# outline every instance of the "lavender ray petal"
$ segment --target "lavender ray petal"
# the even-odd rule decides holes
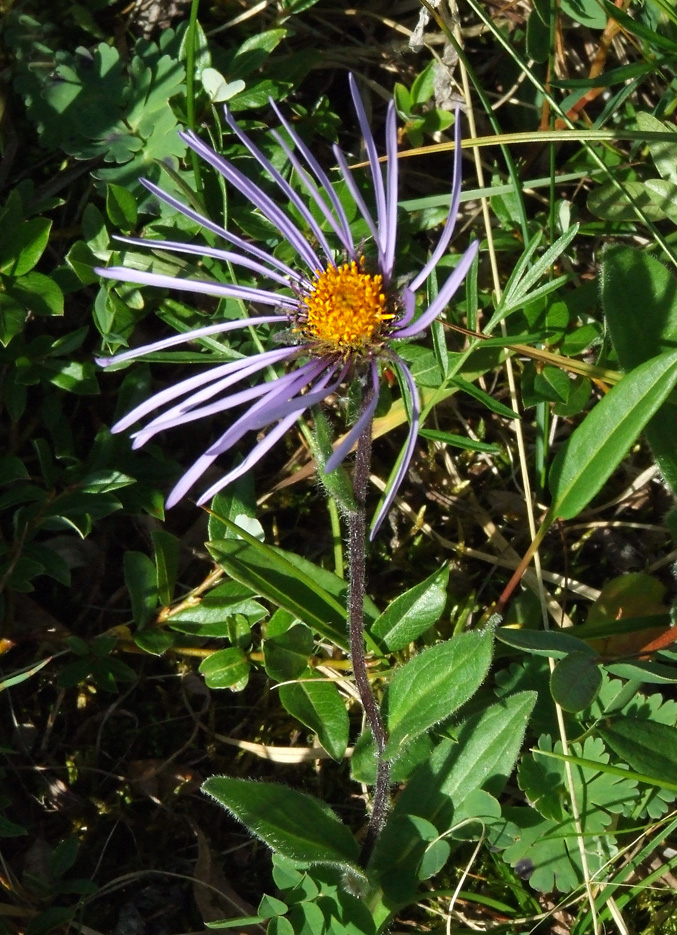
[[[345,231],[340,221],[336,219],[329,206],[320,194],[310,174],[305,170],[300,161],[278,131],[272,130],[271,134],[287,157],[302,183],[308,195],[312,198],[344,248],[352,258],[355,254],[355,248],[350,231]]]
[[[286,316],[262,316],[248,319],[239,319],[202,327],[169,337],[153,343],[135,348],[110,357],[96,358],[97,363],[103,367],[124,361],[129,360],[174,346],[215,334],[223,333],[242,328],[264,324],[290,324],[290,319]]]
[[[452,237],[459,208],[461,191],[462,175],[461,125],[460,110],[457,108],[455,122],[455,143],[451,194],[450,207],[442,234],[430,258],[423,268],[410,284],[410,288],[414,291],[426,280],[444,253]]]
[[[232,252],[197,244],[127,237],[115,235],[116,240],[133,245],[153,249],[165,249],[177,252],[201,256],[208,256],[225,262],[229,262],[251,270],[284,286],[289,286],[289,277],[283,275],[268,268],[259,262]]]
[[[345,458],[356,443],[365,427],[369,424],[378,403],[379,377],[377,363],[370,361],[372,384],[374,388],[373,398],[347,434],[328,459],[325,466],[325,473],[331,473]]]
[[[225,369],[229,366],[214,368],[208,372],[184,381],[182,385],[169,388],[146,401],[115,426],[115,431],[120,431],[139,419],[139,410],[145,409],[146,413],[160,404],[159,397],[164,396],[163,403],[181,395],[185,395],[198,386],[208,384],[204,389],[194,393],[180,403],[161,413],[145,426],[134,433],[133,438],[140,439],[143,435],[143,441],[137,441],[133,447],[138,448],[161,429],[172,427],[169,423],[187,413],[192,412],[190,421],[212,414],[211,407],[196,409],[203,403],[262,369],[290,356],[288,347],[282,351],[267,352],[256,356],[252,364],[252,358],[244,358],[245,367]],[[260,394],[265,392],[269,384],[264,382],[260,387]],[[233,406],[246,400],[241,399],[229,404]],[[238,394],[227,397],[233,401]]]
[[[181,499],[217,458],[235,444],[248,431],[256,426],[259,412],[274,401],[277,392],[274,385],[272,391],[268,393],[233,424],[229,427],[217,441],[211,445],[205,453],[196,460],[189,470],[185,473],[171,492],[167,500],[167,507],[172,506]],[[287,386],[286,391],[289,396],[299,391],[309,381],[305,372],[300,380]],[[307,365],[294,373],[295,377],[309,366]]]
[[[412,375],[404,361],[398,359],[397,365],[400,372],[408,384],[412,400],[412,417],[408,436],[404,446],[403,453],[392,482],[389,486],[384,500],[373,519],[369,535],[370,542],[374,539],[393,502],[399,488],[408,470],[417,439],[420,415],[420,404],[418,390]]]
[[[311,151],[284,116],[275,102],[270,98],[270,103],[276,115],[299,151],[314,174],[320,185],[324,190],[329,198],[336,213],[337,218],[347,241],[352,247],[351,254],[355,251],[348,220],[340,200],[334,190],[330,180]]]
[[[94,268],[100,276],[121,281],[222,297],[230,297],[263,304],[293,309],[298,306],[298,300],[294,297],[283,296],[266,290],[241,286],[224,284],[215,281],[185,280],[170,276],[120,267]]]
[[[279,440],[292,426],[303,410],[295,412],[282,421],[274,428],[259,442],[254,447],[240,465],[232,470],[211,487],[198,499],[197,504],[202,505],[212,498],[215,494],[251,469]]]
[[[310,391],[301,397],[296,397],[288,401],[272,407],[266,414],[266,424],[286,416],[289,412],[298,410],[300,402],[304,409],[321,402],[339,387],[343,379],[341,375],[330,384],[331,377],[336,373],[336,365],[323,364],[326,371]]]
[[[416,306],[414,293],[409,287],[405,287],[400,292],[400,298],[404,305],[404,312],[400,318],[393,325],[394,328],[402,328],[409,324],[413,318]]]
[[[183,408],[177,407],[173,410],[160,416],[147,426],[135,433],[134,449],[141,447],[151,437],[159,432],[195,421],[227,410],[267,394],[271,395],[271,386],[275,386],[274,395],[281,393],[287,383],[294,383],[298,370],[288,374],[269,382],[265,382],[229,395],[208,405],[197,408]],[[260,425],[267,425],[278,417],[273,414],[269,417],[266,411]]]
[[[373,182],[376,201],[378,229],[385,237],[386,220],[386,202],[384,184],[375,143],[362,101],[353,74],[349,73],[349,84],[352,97],[366,149]],[[385,243],[380,239],[381,248],[385,253]]]
[[[153,410],[158,408],[207,384],[215,384],[226,376],[235,381],[242,379],[248,372],[252,372],[253,359],[260,368],[286,358],[294,349],[285,348],[257,355],[255,358],[245,357],[209,369],[169,387],[152,396],[137,406],[116,423],[111,431],[115,433],[123,431]]]
[[[319,258],[308,242],[292,221],[261,188],[246,177],[243,173],[217,154],[190,130],[179,134],[188,145],[209,164],[222,174],[232,184],[237,186],[251,203],[260,209],[269,220],[276,225],[283,236],[297,251],[311,270],[323,268]]]
[[[314,365],[317,369],[318,361],[306,365],[293,373],[294,379],[286,382],[281,392],[278,385],[278,381],[272,381],[269,392],[250,408],[214,443],[207,450],[206,455],[213,458],[223,453],[239,440],[247,431],[260,429],[270,423],[267,414],[273,404],[277,403],[282,391],[284,400],[290,399],[303,389],[316,374],[309,369]]]
[[[384,274],[387,282],[390,278],[393,270],[397,236],[398,167],[397,132],[395,106],[394,100],[389,102],[386,123],[386,140],[387,162],[385,228],[381,233],[383,242],[384,260]]]
[[[393,338],[403,338],[410,337],[425,330],[449,302],[465,277],[476,255],[479,245],[479,241],[474,241],[467,250],[454,270],[447,280],[437,296],[426,311],[413,323],[405,327],[395,328],[392,334]]]
[[[168,496],[166,500],[166,507],[170,508],[185,496],[190,488],[194,485],[214,461],[216,456],[210,458],[206,455],[201,455],[180,479]]]
[[[148,180],[142,179],[141,181],[145,188],[161,200],[177,211],[238,248],[268,263],[284,273],[284,274],[296,282],[304,278],[289,266],[269,254],[264,250],[231,233],[205,216],[183,204],[182,202],[170,195],[158,186]]]
[[[355,182],[344,155],[340,149],[334,144],[332,148],[340,168],[343,177],[354,201],[368,226],[379,252],[379,265],[382,269],[385,264],[384,255],[377,228],[366,204]]]
[[[281,190],[295,206],[318,241],[329,261],[333,262],[334,253],[330,247],[323,232],[312,215],[307,206],[286,180],[270,161],[241,129],[226,106],[225,111],[226,120],[233,131],[259,163],[269,174]]]

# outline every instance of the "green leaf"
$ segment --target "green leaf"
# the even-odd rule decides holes
[[[410,118],[413,106],[413,101],[409,90],[403,85],[398,82],[394,84],[393,94],[398,114],[401,119],[406,121]]]
[[[270,920],[266,930],[267,935],[296,935],[295,930],[290,921],[281,915]]]
[[[2,284],[0,282],[0,342],[4,348],[19,334],[22,332],[27,317],[25,308],[17,304],[12,298],[7,296],[2,293],[1,288]],[[21,393],[25,394],[25,387],[19,385],[16,390]],[[10,410],[11,417],[15,420],[15,417]]]
[[[545,631],[521,629],[509,627],[498,627],[495,632],[496,637],[502,642],[509,646],[539,655],[555,658],[563,658],[572,652],[586,653],[593,657],[597,657],[598,653],[581,639],[561,631]]]
[[[107,469],[92,472],[85,475],[83,479],[80,483],[82,492],[89,493],[105,493],[135,484],[136,480],[132,477],[114,469]]]
[[[610,673],[626,679],[659,684],[671,684],[677,682],[677,668],[648,661],[635,661],[605,664],[604,668]]]
[[[449,574],[449,566],[445,565],[425,580],[393,600],[384,613],[380,615],[371,628],[372,635],[383,642],[390,652],[406,647],[436,622],[444,611]]]
[[[495,444],[475,440],[465,436],[460,436],[453,433],[431,429],[423,429],[419,430],[419,436],[436,442],[439,442],[466,450],[476,451],[497,454],[501,452],[500,446]]]
[[[314,641],[312,630],[303,623],[297,623],[282,633],[266,638],[263,643],[264,665],[266,672],[270,678],[280,682],[296,679],[308,668],[308,658],[312,652]]]
[[[672,125],[661,121],[651,114],[644,111],[637,111],[636,120],[639,130],[647,134],[656,133],[672,133],[675,137],[674,141],[663,140],[657,141],[648,137],[647,144],[654,163],[662,178],[677,183],[677,160],[675,152],[675,144],[677,144],[677,136]]]
[[[0,485],[8,484],[18,480],[24,480],[29,478],[29,474],[20,458],[12,455],[0,456]]]
[[[543,819],[534,808],[506,806],[503,810],[505,824],[503,838],[494,847],[504,847],[503,860],[529,877],[529,885],[540,892],[549,893],[554,891],[569,892],[575,889],[583,880],[573,822],[566,823]],[[596,841],[583,838],[591,873],[602,866],[603,861],[595,847]],[[506,848],[506,839],[512,841]]]
[[[154,551],[157,591],[161,604],[166,607],[171,603],[178,573],[180,543],[176,536],[162,529],[154,529],[151,534]]]
[[[21,309],[23,312],[45,317],[62,315],[64,310],[64,300],[62,291],[54,280],[44,274],[33,271],[18,278],[4,281],[5,292],[0,296],[3,306],[7,312],[12,308]]]
[[[497,414],[509,419],[516,419],[520,417],[514,410],[506,406],[486,392],[482,390],[474,384],[460,377],[456,376],[450,381],[451,385],[456,386],[463,392],[478,400],[490,410]]]
[[[69,836],[57,844],[50,856],[49,865],[50,874],[54,877],[58,878],[63,876],[66,872],[72,868],[77,858],[79,846],[77,837],[73,836]]]
[[[6,230],[0,245],[0,271],[14,277],[22,276],[32,270],[42,255],[47,245],[52,222],[45,218],[35,218],[24,221],[16,227]]]
[[[152,627],[147,627],[142,630],[138,630],[134,635],[134,643],[145,652],[153,655],[160,656],[169,650],[174,644],[174,638],[172,634],[166,632],[165,630]]]
[[[597,730],[607,745],[634,770],[656,780],[666,780],[674,786],[677,775],[677,728],[671,725],[638,718],[623,717],[615,719],[610,723],[598,725]]]
[[[81,282],[86,285],[90,285],[99,281],[99,275],[93,272],[93,268],[98,262],[96,257],[89,246],[84,241],[80,240],[75,242],[66,256],[66,261],[71,267]]]
[[[558,403],[567,403],[574,385],[568,374],[558,367],[547,365],[541,371],[536,373],[534,381],[534,390],[540,394],[541,398]]]
[[[583,710],[591,705],[597,696],[602,684],[602,674],[598,661],[587,652],[573,651],[560,660],[553,670],[550,680],[550,689],[554,700],[565,710],[571,712],[577,712]]]
[[[332,442],[332,435],[328,420],[319,406],[314,406],[313,410],[314,430],[310,437],[314,456],[317,463],[317,476],[319,481],[336,501],[343,511],[353,512],[357,509],[353,495],[352,482],[345,468],[341,464],[328,474],[325,470],[325,466],[333,451]]]
[[[301,681],[281,686],[279,690],[281,703],[291,715],[316,733],[322,746],[337,761],[341,760],[345,754],[349,733],[349,720],[345,705],[335,684],[314,677],[312,670],[308,670]]]
[[[502,294],[498,308],[485,327],[486,333],[491,333],[499,322],[512,312],[555,290],[564,281],[565,277],[558,277],[537,288],[532,290],[538,280],[545,276],[552,265],[578,233],[578,224],[571,227],[532,264],[532,259],[542,240],[542,232],[537,233],[526,246],[524,252],[515,266]]]
[[[420,653],[395,672],[388,687],[384,702],[384,712],[389,738],[385,753],[388,758],[395,758],[404,742],[413,739],[450,715],[473,695],[485,678],[491,659],[493,633],[489,628],[479,632],[463,633],[446,642],[438,644]]]
[[[133,618],[138,627],[142,628],[148,624],[156,611],[158,599],[156,570],[154,564],[149,557],[142,553],[134,551],[126,551],[123,560],[124,577],[131,601]]]
[[[240,79],[248,75],[260,67],[269,55],[288,33],[286,29],[279,28],[256,33],[242,43],[239,47],[228,70],[229,80]]]
[[[211,502],[208,523],[208,540],[233,539],[243,538],[237,530],[243,530],[259,541],[263,541],[265,537],[263,528],[256,517],[257,508],[252,476],[248,474],[237,480],[224,491],[216,495]],[[220,517],[225,517],[231,523],[222,522]]]
[[[203,785],[203,790],[214,798],[274,850],[291,859],[312,863],[324,863],[346,865],[356,868],[359,854],[358,844],[349,830],[328,806],[319,800],[299,791],[276,784],[249,781],[222,776],[209,778]]]
[[[278,100],[287,95],[292,88],[292,84],[279,79],[273,80],[265,79],[247,87],[242,91],[232,97],[229,102],[230,111],[235,112],[251,109],[259,109],[266,106],[270,99]]]
[[[624,180],[620,190],[616,183],[608,182],[599,185],[589,193],[587,201],[588,208],[592,214],[605,220],[616,222],[636,222],[638,207],[649,221],[658,222],[669,218],[673,221],[677,220],[677,186],[674,182],[663,179],[649,179],[644,181]]]
[[[136,226],[138,215],[136,200],[133,194],[128,189],[111,182],[107,187],[106,198],[106,209],[109,219],[115,227],[125,231],[132,231]]]
[[[244,916],[233,919],[222,919],[203,923],[207,929],[212,929],[216,928],[220,929],[239,928],[246,926],[253,926],[266,920],[259,916]]]
[[[29,833],[27,829],[11,821],[3,816],[0,816],[0,838],[5,837],[15,837],[27,835]]]
[[[234,578],[293,614],[317,632],[343,648],[347,648],[345,604],[347,585],[343,579],[294,554],[275,547],[258,543],[247,535],[246,540],[219,540],[207,543],[207,548],[216,561]],[[364,607],[368,619],[375,617],[373,605],[367,601]]]
[[[81,363],[77,361],[53,360],[43,362],[44,369],[52,372],[49,378],[50,383],[59,388],[78,395],[96,395],[99,391],[97,379],[97,371],[93,364],[88,362]]]
[[[548,514],[550,518],[570,519],[577,515],[601,489],[604,483],[618,465],[648,421],[669,395],[677,381],[677,350],[653,358],[625,375],[594,408],[577,428],[555,458],[549,475],[549,484],[553,502]]]
[[[542,19],[535,8],[531,12],[527,21],[526,44],[526,48],[528,57],[541,64],[547,61],[550,54],[550,28]]]
[[[199,667],[199,671],[205,678],[207,686],[214,689],[230,688],[234,690],[242,690],[248,678],[250,667],[246,657],[239,647],[230,647],[211,654],[203,660]]]
[[[250,626],[264,618],[267,612],[263,605],[253,599],[251,590],[235,581],[229,581],[214,588],[193,603],[168,618],[168,624],[171,628],[180,632],[206,637],[230,638],[230,621],[236,617],[245,617]]]
[[[677,340],[677,281],[668,269],[647,251],[613,245],[605,251],[602,267],[602,298],[606,322],[622,368],[628,372],[661,352],[666,352],[675,347]],[[666,401],[645,427],[645,433],[663,475],[671,486],[673,493],[677,494],[677,433],[672,431],[677,411],[674,401]],[[644,311],[641,315],[636,314],[639,307]]]
[[[607,16],[604,10],[596,0],[562,0],[562,9],[575,21],[589,28],[594,29],[603,30],[607,24]]]
[[[261,900],[257,910],[260,917],[264,919],[268,919],[286,914],[288,910],[288,906],[280,900],[268,895],[264,895]]]

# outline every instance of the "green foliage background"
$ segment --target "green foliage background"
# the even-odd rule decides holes
[[[450,916],[456,930],[600,932],[621,914],[637,932],[675,931],[674,866],[677,721],[670,629],[674,619],[676,298],[675,13],[657,0],[622,8],[594,0],[498,8],[467,1],[452,19],[429,20],[420,50],[408,46],[421,10],[409,3],[352,5],[321,0],[176,4],[138,3],[13,0],[2,11],[0,162],[0,681],[2,776],[0,791],[0,932],[94,931],[156,935],[236,926],[283,935],[443,931]],[[238,301],[183,300],[167,292],[99,281],[93,266],[121,263],[178,277],[229,279],[232,273],[207,256],[194,263],[120,244],[115,234],[194,240],[198,227],[152,198],[138,181],[145,177],[294,263],[290,250],[269,223],[188,153],[177,131],[189,125],[247,174],[261,172],[222,119],[224,102],[280,170],[290,169],[271,135],[273,98],[329,171],[336,140],[358,163],[362,156],[347,93],[347,69],[355,72],[380,141],[387,99],[397,102],[402,178],[398,270],[409,275],[424,263],[448,209],[452,111],[467,75],[480,146],[465,150],[463,204],[452,249],[437,267],[440,282],[473,236],[481,239],[481,261],[431,337],[401,347],[423,393],[427,421],[398,507],[370,555],[367,646],[374,683],[389,725],[395,787],[390,819],[366,869],[358,863],[367,788],[374,778],[373,746],[352,688],[345,630],[346,564],[337,509],[313,484],[307,438],[297,430],[248,478],[216,498],[208,515],[186,501],[165,517],[163,497],[193,453],[210,440],[209,426],[132,451],[128,438],[109,433],[116,416],[189,369],[261,350],[254,336],[203,342],[103,373],[94,356],[243,312]],[[406,406],[388,386],[379,401],[373,474],[386,481],[399,448]],[[504,609],[501,596],[532,538],[525,512],[525,474],[533,487],[543,576],[529,570]],[[339,399],[316,419],[318,459],[345,422],[351,401]],[[367,235],[347,193],[337,184],[356,237]],[[495,647],[487,622],[497,602],[504,613]],[[517,410],[524,439],[523,466],[513,418]]]

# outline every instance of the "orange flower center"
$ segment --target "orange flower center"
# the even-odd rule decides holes
[[[383,323],[395,316],[387,311],[388,306],[381,275],[371,275],[364,272],[364,263],[361,258],[358,264],[354,261],[337,267],[331,266],[323,272],[317,271],[315,283],[311,292],[303,301],[305,322],[302,331],[330,351],[364,350],[374,342]]]

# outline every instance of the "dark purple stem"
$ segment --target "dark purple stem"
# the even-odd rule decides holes
[[[364,641],[364,603],[366,587],[366,499],[370,466],[372,424],[369,420],[358,440],[353,481],[353,490],[356,510],[348,514],[349,576],[348,619],[350,648],[354,678],[368,723],[375,741],[377,757],[377,775],[373,795],[372,811],[362,850],[361,860],[366,863],[385,821],[388,807],[390,764],[384,756],[387,737],[379,709],[371,689],[367,671]],[[369,392],[364,401],[365,409],[369,404],[372,396]]]

